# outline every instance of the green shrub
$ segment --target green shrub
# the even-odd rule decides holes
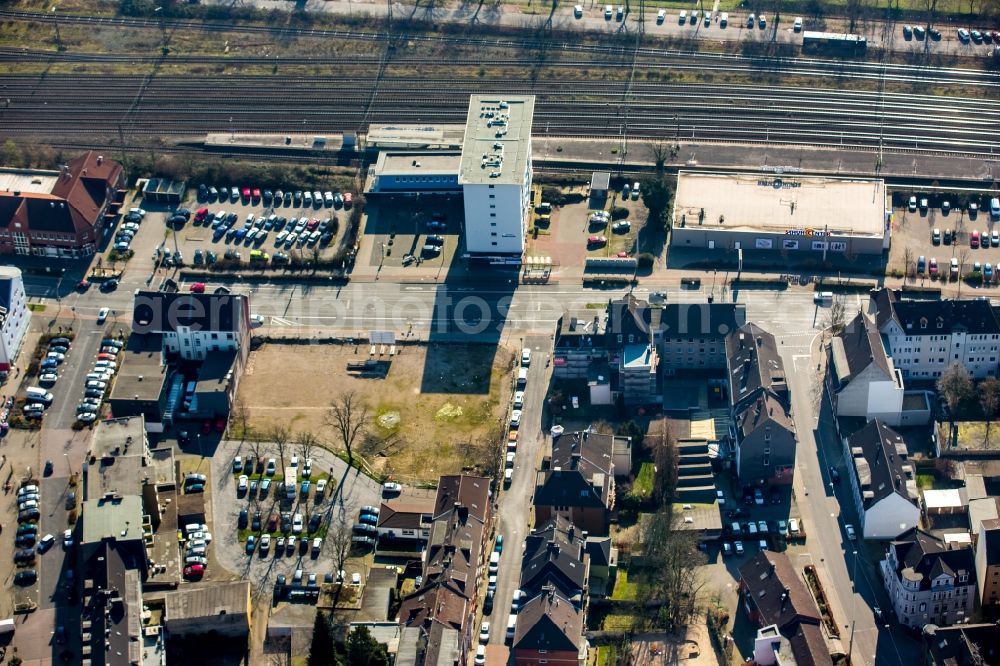
[[[619,220],[627,218],[631,212],[627,208],[621,207],[614,207],[611,211],[611,216],[612,220]]]
[[[650,253],[641,253],[636,257],[637,261],[637,268],[644,270],[648,270],[652,269],[655,259],[654,255]]]

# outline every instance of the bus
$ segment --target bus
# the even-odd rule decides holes
[[[811,52],[849,56],[859,56],[865,54],[867,47],[867,41],[865,37],[859,35],[843,33],[831,33],[811,31],[804,31],[803,36],[803,53]]]

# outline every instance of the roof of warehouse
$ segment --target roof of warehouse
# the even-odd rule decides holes
[[[883,236],[886,205],[885,181],[873,179],[855,179],[792,175],[699,173],[680,171],[676,190],[673,222],[676,227],[686,226],[715,230],[778,233],[807,236],[821,235],[824,231],[841,236]]]
[[[523,182],[525,169],[530,158],[530,144],[535,96],[521,96],[501,97],[489,95],[471,95],[470,99],[459,178],[460,184],[519,184]]]

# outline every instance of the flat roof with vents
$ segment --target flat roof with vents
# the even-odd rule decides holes
[[[464,138],[459,184],[521,184],[530,158],[534,96],[521,96],[501,97],[489,95],[471,95]]]
[[[721,173],[680,171],[678,178],[673,215],[674,226],[681,226],[681,216],[687,228],[702,226],[710,230],[779,233],[793,235],[811,236],[826,233],[837,236],[883,237],[887,204],[885,182],[879,179],[839,178],[791,174]]]

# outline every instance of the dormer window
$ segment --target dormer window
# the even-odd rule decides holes
[[[937,324],[936,324],[938,329],[943,329],[944,325],[944,321],[942,317],[938,317],[937,320]]]
[[[968,575],[965,573],[960,573],[958,579],[960,583],[966,583],[968,579]]]
[[[922,317],[920,320],[920,325],[921,329],[926,329],[928,325],[928,321],[926,317]]]

